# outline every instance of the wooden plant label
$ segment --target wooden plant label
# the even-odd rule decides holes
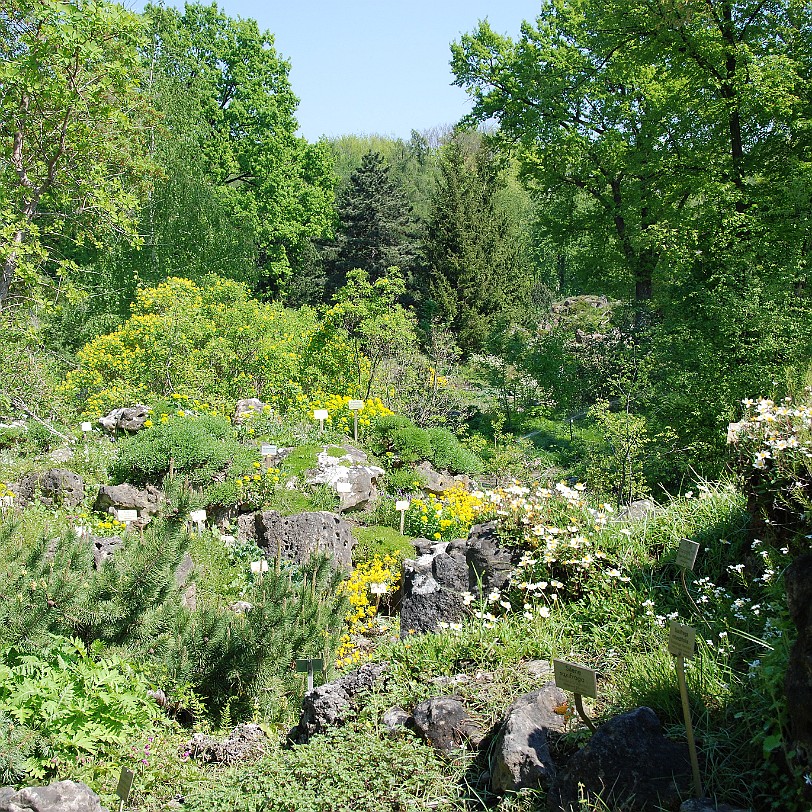
[[[250,569],[253,574],[261,574],[267,572],[269,569],[269,564],[267,560],[261,559],[263,560],[254,561],[250,562]]]
[[[347,494],[352,492],[353,487],[351,483],[347,482],[340,481],[335,484],[336,491],[340,494]]]
[[[135,521],[138,519],[138,511],[130,509],[117,509],[115,512],[115,516],[117,520],[126,524],[127,523]]]
[[[582,666],[558,660],[553,661],[555,683],[557,687],[576,694],[593,698],[597,698],[597,688],[596,671]]]
[[[347,405],[349,410],[354,411],[359,411],[363,410],[365,404],[363,400],[350,400]]]
[[[328,419],[329,415],[328,410],[324,409],[316,409],[313,413],[314,419],[321,421]]]
[[[695,652],[695,646],[696,632],[693,627],[685,626],[673,620],[670,623],[668,645],[668,650],[671,655],[679,657],[692,658]]]
[[[679,568],[693,571],[693,569],[700,546],[699,543],[686,539],[681,539],[675,562]]]
[[[130,795],[134,778],[134,772],[124,767],[122,767],[117,787],[115,793],[121,801],[122,803],[126,803]]]
[[[395,504],[395,509],[400,512],[407,511],[410,506],[410,500],[397,500]]]
[[[93,430],[92,429],[92,423],[86,421],[81,423],[81,431],[84,433],[88,433]]]

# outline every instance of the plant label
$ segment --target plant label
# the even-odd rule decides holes
[[[351,483],[347,482],[340,481],[335,484],[336,491],[340,494],[346,494],[351,493],[353,488]]]
[[[315,409],[313,413],[314,419],[320,421],[327,420],[329,416],[328,410],[324,409]]]
[[[115,512],[115,517],[118,521],[126,524],[138,520],[138,511],[131,509],[117,509]]]
[[[89,535],[89,529],[85,526],[74,526],[74,531],[78,539],[79,538],[83,538]]]
[[[672,620],[669,629],[668,649],[670,654],[679,657],[690,658],[694,657],[696,632],[693,627],[685,626],[677,622]]]
[[[311,671],[323,671],[323,659],[319,658],[311,658],[309,659],[296,659],[296,671],[303,673]]]
[[[678,567],[692,571],[695,563],[699,548],[699,543],[686,539],[681,539],[675,562]]]
[[[407,511],[410,506],[410,500],[397,500],[395,504],[395,509],[400,512]]]
[[[86,421],[81,423],[81,431],[84,433],[88,433],[93,430],[92,429],[92,423]]]
[[[363,400],[350,400],[347,405],[349,410],[354,411],[359,411],[363,410],[365,404]]]
[[[271,444],[263,443],[261,446],[261,456],[275,456],[277,452],[277,446]]]
[[[558,660],[553,661],[555,683],[557,687],[576,694],[593,698],[597,698],[597,688],[596,671],[582,666]]]
[[[115,793],[121,801],[122,803],[126,803],[130,795],[134,778],[134,772],[124,767],[122,767],[117,787]]]
[[[269,569],[269,565],[267,560],[261,559],[263,560],[253,561],[250,563],[250,567],[252,574],[261,574],[267,572]]]
[[[189,519],[194,523],[199,525],[205,523],[207,516],[207,512],[203,509],[192,511],[189,515]]]
[[[382,595],[387,592],[388,586],[386,583],[377,583],[371,582],[369,585],[370,592],[374,595]]]

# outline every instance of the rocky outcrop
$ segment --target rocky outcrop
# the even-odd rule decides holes
[[[506,586],[519,559],[517,550],[500,545],[496,533],[496,522],[474,525],[467,539],[433,543],[424,539],[414,540],[418,558],[404,561],[401,589],[401,635],[434,631],[440,623],[455,623],[461,620],[465,611],[465,593],[477,596]]]
[[[224,739],[217,739],[202,733],[196,733],[181,751],[191,758],[204,763],[215,763],[227,765],[260,758],[266,750],[268,745],[268,738],[262,729],[256,724],[240,724]]]
[[[21,504],[26,504],[36,498],[45,505],[54,506],[75,506],[81,503],[84,497],[84,483],[81,477],[69,470],[57,468],[29,474],[22,479],[16,492]]]
[[[448,753],[460,747],[477,748],[484,737],[484,732],[456,697],[435,697],[419,703],[413,711],[414,728],[418,734],[436,749]]]
[[[798,630],[798,635],[790,654],[784,684],[788,708],[793,709],[789,716],[790,734],[793,740],[793,748],[802,753],[808,765],[812,765],[812,554],[808,553],[795,559],[785,574],[785,584],[788,608],[792,619]]]
[[[359,668],[329,683],[316,687],[305,695],[298,725],[290,731],[288,738],[290,742],[299,744],[307,742],[309,738],[330,728],[342,725],[355,716],[359,708],[359,698],[372,689],[385,673],[387,668],[386,663],[366,663]]]
[[[302,513],[286,517],[276,511],[259,511],[252,514],[246,514],[238,518],[238,533],[241,540],[252,540],[265,551],[268,558],[275,560],[278,554],[284,560],[299,564],[307,561],[313,553],[320,552],[328,555],[337,567],[350,568],[352,563],[352,552],[355,542],[349,523],[337,515],[326,511]]]
[[[135,405],[137,406],[117,408],[113,410],[103,417],[99,418],[98,422],[103,426],[106,431],[113,433],[117,430],[126,431],[132,433],[138,432],[145,427],[145,423],[150,418],[150,413],[148,407],[144,405]]]
[[[415,470],[423,483],[422,490],[435,495],[440,496],[453,488],[461,486],[466,489],[470,489],[471,481],[467,475],[453,475],[445,471],[436,471],[428,461],[424,461],[417,466]]]
[[[152,516],[158,513],[163,497],[161,491],[155,487],[150,485],[144,490],[139,489],[127,483],[118,485],[101,485],[93,507],[95,511],[111,513],[116,510],[137,510],[140,517]]]
[[[566,694],[551,681],[538,690],[519,697],[510,707],[492,746],[490,760],[491,783],[494,791],[500,794],[525,788],[548,788],[556,774],[556,768],[550,753],[548,738],[548,731],[563,732],[565,725],[564,714],[558,709],[566,704]]]
[[[675,743],[665,737],[656,714],[650,708],[642,707],[612,719],[601,725],[585,746],[572,757],[564,769],[558,772],[548,795],[548,805],[551,812],[576,812],[580,809],[579,794],[594,802],[598,798],[610,809],[622,809],[626,812],[678,811],[682,800],[691,794],[691,772],[687,745]]]
[[[343,512],[356,508],[363,508],[376,498],[378,493],[377,484],[385,472],[382,468],[367,464],[366,454],[351,446],[325,446],[324,450],[317,455],[317,467],[307,473],[306,481],[308,485],[326,485],[337,491],[341,498],[339,510]]]
[[[232,424],[239,425],[246,421],[263,414],[266,404],[257,398],[250,398],[237,401],[234,413],[232,417]]]
[[[102,807],[100,798],[85,784],[64,779],[45,786],[26,787],[18,791],[11,787],[0,788],[0,812],[61,812],[107,812],[106,808]]]

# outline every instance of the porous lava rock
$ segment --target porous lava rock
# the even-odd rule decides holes
[[[12,787],[0,787],[0,812],[109,812],[106,808],[102,807],[100,798],[85,783],[63,780],[44,786],[32,786],[17,790]]]
[[[431,745],[442,752],[449,753],[461,747],[477,748],[484,737],[484,732],[458,698],[445,696],[428,699],[418,704],[413,711],[414,727],[417,733]]]
[[[21,504],[26,504],[36,498],[42,503],[49,506],[75,506],[81,503],[84,497],[84,483],[81,477],[72,471],[64,469],[56,468],[29,474],[22,479],[16,492]]]

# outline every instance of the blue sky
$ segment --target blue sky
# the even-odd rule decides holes
[[[541,0],[344,0],[340,2],[263,2],[259,0],[219,0],[219,4],[229,15],[255,18],[263,28],[274,34],[277,51],[291,62],[291,84],[300,101],[298,116],[301,134],[311,140],[351,133],[387,135],[408,138],[412,129],[422,130],[455,122],[469,110],[467,95],[451,84],[449,44],[487,17],[495,31],[517,36],[522,20],[536,18]],[[141,0],[123,0],[126,6],[140,10],[144,4]],[[181,0],[169,4],[183,7]]]

